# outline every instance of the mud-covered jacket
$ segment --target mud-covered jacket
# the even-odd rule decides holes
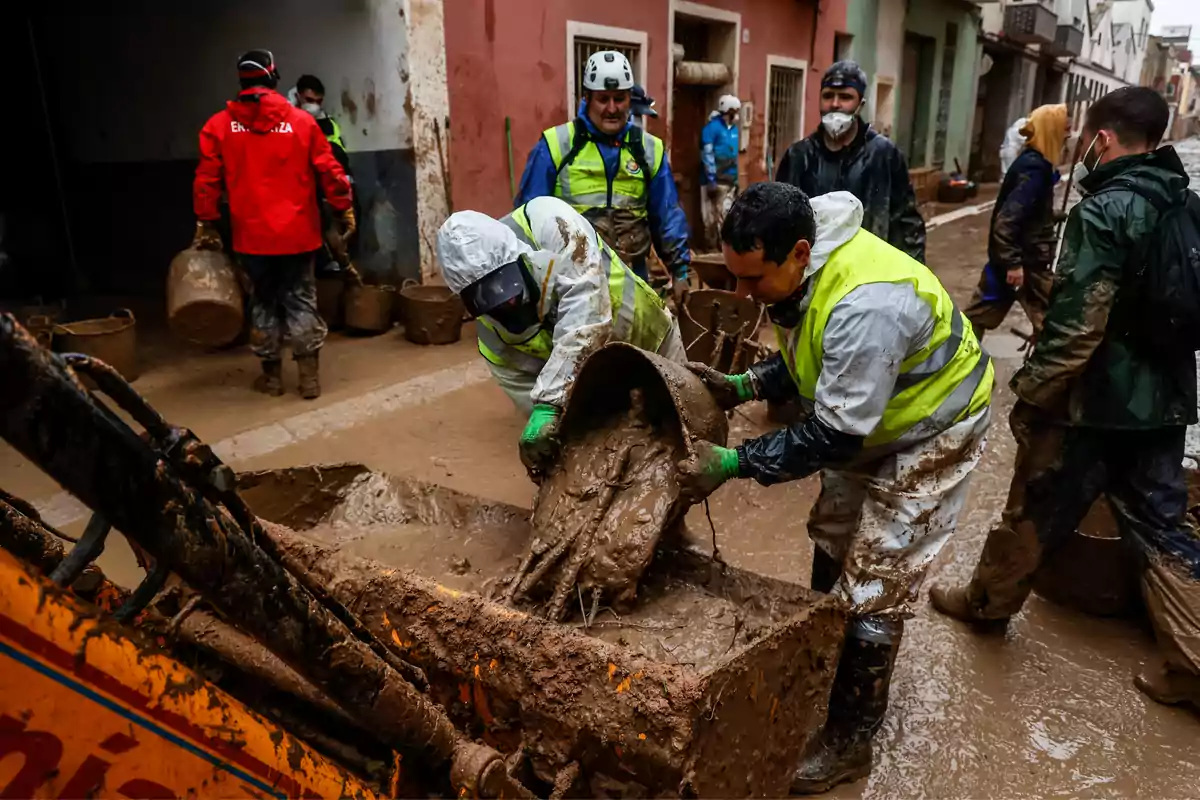
[[[1001,272],[1022,267],[1045,268],[1053,262],[1056,241],[1053,216],[1053,192],[1055,167],[1033,147],[1026,147],[1015,160],[1005,176],[993,210],[988,245],[988,259],[993,268]]]
[[[1189,181],[1179,157],[1171,146],[1146,154],[1121,157],[1096,169],[1079,184],[1088,193],[1069,215],[1044,328],[1028,361],[1012,379],[1012,387],[1020,399],[1066,418],[1072,425],[1124,429],[1142,429],[1194,424],[1197,420],[1195,354],[1185,348],[1175,351],[1149,346],[1131,331],[1154,313],[1138,296],[1135,277],[1145,262],[1160,214],[1150,200],[1126,187],[1132,184],[1158,197],[1165,206],[1185,201]]]
[[[874,131],[860,117],[858,133],[849,145],[835,152],[826,147],[821,129],[792,145],[780,161],[775,180],[797,186],[811,197],[839,190],[849,191],[861,201],[864,207],[863,227],[920,262],[925,263],[925,223],[918,211],[905,157],[888,138]]]

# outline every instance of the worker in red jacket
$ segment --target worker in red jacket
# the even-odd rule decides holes
[[[343,244],[356,230],[350,183],[312,115],[294,107],[275,90],[280,77],[272,54],[265,50],[251,50],[238,59],[240,93],[204,125],[199,138],[200,159],[195,176],[193,195],[197,225],[193,247],[222,250],[223,245],[216,225],[222,191],[228,194],[235,257],[251,283],[252,349],[262,361],[262,373],[254,382],[255,389],[276,397],[283,394],[281,351],[285,337],[290,339],[299,374],[299,393],[306,399],[319,397],[318,354],[328,330],[317,312],[314,255],[323,243],[316,187],[318,179],[325,199],[340,216]]]

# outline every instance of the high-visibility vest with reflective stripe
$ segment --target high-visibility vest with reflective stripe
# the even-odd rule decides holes
[[[665,150],[662,140],[636,126],[630,127],[625,134],[619,154],[617,168],[610,184],[601,152],[595,142],[589,140],[568,166],[562,167],[563,160],[572,150],[576,134],[576,123],[570,122],[542,132],[558,174],[554,193],[581,213],[594,208],[610,208],[627,210],[635,217],[644,217],[648,215],[646,183],[656,175],[662,164]],[[631,136],[641,136],[645,153],[645,164],[650,173],[647,177],[627,146]]]
[[[651,287],[624,265],[614,251],[597,236],[597,243],[606,272],[610,294],[613,322],[611,341],[625,342],[651,352],[656,352],[670,333],[673,322],[664,302]],[[539,374],[553,348],[553,332],[543,327],[524,340],[518,340],[505,330],[484,318],[476,319],[479,352],[490,362],[499,366],[509,366],[530,374]],[[544,249],[535,241],[525,208],[522,206],[500,220],[515,233],[520,240],[537,250]]]
[[[915,441],[941,432],[957,422],[982,411],[990,402],[994,373],[990,360],[982,351],[973,331],[940,283],[926,267],[864,229],[859,231],[850,241],[835,250],[817,276],[810,305],[800,326],[790,331],[777,329],[786,364],[803,398],[814,400],[824,354],[823,337],[828,318],[837,304],[854,289],[870,283],[909,283],[934,314],[934,329],[928,345],[902,362],[893,393],[877,428],[866,438],[866,447]]]
[[[331,117],[326,118],[331,124],[331,130],[326,136],[327,141],[340,147],[344,150],[345,148],[342,138],[340,125]]]

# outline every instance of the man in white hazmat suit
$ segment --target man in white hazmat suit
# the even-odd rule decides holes
[[[994,372],[971,327],[927,267],[861,227],[863,205],[849,192],[833,192],[810,200],[798,187],[779,183],[754,184],[734,203],[721,230],[726,264],[738,280],[738,291],[768,303],[782,351],[738,375],[725,375],[699,364],[690,365],[726,409],[752,399],[784,401],[798,397],[809,413],[804,421],[728,448],[697,441],[694,456],[679,464],[681,486],[692,501],[705,497],[729,478],[753,478],[765,486],[821,472],[821,492],[807,523],[814,545],[813,588],[842,596],[853,613],[831,695],[827,725],[796,771],[792,793],[817,793],[870,773],[871,741],[886,712],[889,683],[902,632],[928,567],[952,533],[967,493],[968,479],[984,448]]]
[[[447,285],[461,297],[469,314],[475,317],[479,349],[500,386],[529,419],[520,441],[521,460],[534,475],[544,470],[555,455],[555,433],[569,387],[586,354],[607,343],[620,340],[681,363],[686,357],[677,324],[658,295],[619,260],[586,219],[560,198],[537,197],[498,221],[474,210],[453,213],[438,231],[438,254]]]

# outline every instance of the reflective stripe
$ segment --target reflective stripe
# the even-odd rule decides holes
[[[659,141],[654,137],[643,134],[644,149],[647,167],[651,170],[651,179],[656,175],[660,165],[657,161],[659,157],[658,147]]]
[[[889,448],[893,445],[904,446],[929,438],[948,429],[960,419],[970,408],[975,392],[988,373],[991,358],[983,351],[974,368],[945,399],[940,406],[925,419],[913,426],[893,442],[888,442]]]
[[[499,334],[481,321],[476,321],[477,335],[481,354],[491,362],[501,366],[511,366],[524,372],[536,375],[540,373],[546,361],[523,351],[503,340]]]
[[[518,212],[515,211],[499,219],[499,221],[511,230],[520,241],[536,249],[538,249],[530,236],[524,229],[514,216]],[[524,205],[519,209],[524,215]]]
[[[950,335],[945,341],[929,354],[924,361],[916,365],[912,369],[897,376],[893,396],[938,372],[951,362],[958,351],[962,341],[964,325],[962,313],[955,307],[951,323]]]
[[[571,198],[570,167],[562,167],[562,161],[570,151],[574,135],[574,123],[568,123],[555,127],[554,133],[557,144],[558,154],[552,154],[555,167],[558,172],[557,178],[560,197]]]

